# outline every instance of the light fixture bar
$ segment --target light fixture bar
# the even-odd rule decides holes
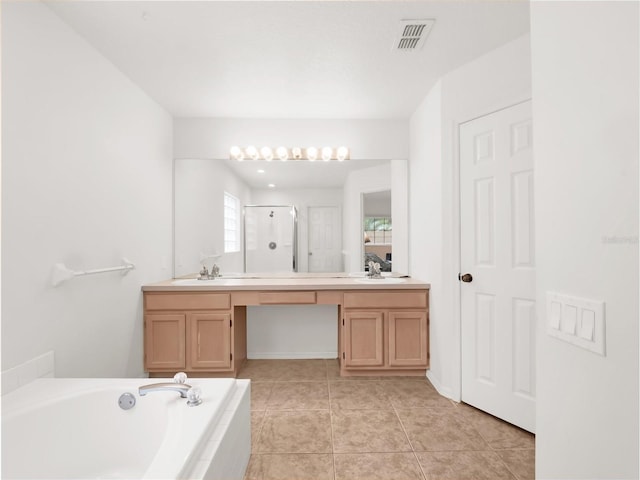
[[[265,146],[261,148],[254,146],[241,147],[233,145],[230,149],[230,159],[239,161],[250,160],[272,161],[277,159],[281,161],[293,160],[296,161],[342,161],[350,159],[350,151],[348,147],[342,146],[336,148],[331,146],[317,147],[312,146],[304,148],[302,147],[287,147],[283,146],[273,147]]]

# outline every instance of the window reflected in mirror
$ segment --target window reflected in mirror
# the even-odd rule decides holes
[[[390,191],[379,192],[367,193],[363,195],[363,221],[364,243],[364,269],[368,272],[368,265],[370,261],[379,263],[383,272],[392,272],[392,229],[391,206],[391,198]]]

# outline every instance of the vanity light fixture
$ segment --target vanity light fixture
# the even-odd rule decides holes
[[[320,159],[326,162],[335,160],[341,162],[349,159],[350,153],[348,147],[342,146],[335,148],[330,146],[326,146],[321,149],[313,146],[304,148],[298,147],[287,147],[283,146],[273,147],[264,146],[259,150],[254,146],[241,147],[233,145],[230,149],[230,158],[239,161],[246,159],[257,160],[271,161],[276,158],[284,162],[292,159],[296,160],[313,162]]]
[[[337,160],[340,161],[344,161],[347,157],[349,152],[348,148],[344,146],[340,146],[337,150],[336,155]]]
[[[259,153],[256,147],[254,146],[248,146],[245,150],[247,156],[253,160],[257,160],[260,158]]]
[[[287,161],[289,157],[288,149],[285,147],[281,146],[276,149],[276,154],[281,161]]]
[[[237,146],[233,146],[230,150],[230,154],[232,158],[238,161],[243,161],[244,159],[244,154],[242,150]]]
[[[333,149],[330,147],[326,146],[322,148],[322,160],[326,162],[331,160],[333,153]]]
[[[263,159],[267,161],[271,161],[273,158],[273,152],[271,148],[266,146],[262,148],[260,152]]]
[[[317,148],[313,147],[308,147],[306,150],[306,155],[309,161],[313,161],[312,162],[316,160],[318,156],[318,152]]]

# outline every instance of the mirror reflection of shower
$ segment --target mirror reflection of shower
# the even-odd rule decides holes
[[[245,239],[245,273],[284,273],[297,271],[297,214],[295,206],[254,205],[244,206]]]

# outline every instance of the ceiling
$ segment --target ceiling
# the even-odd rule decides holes
[[[409,117],[436,81],[445,73],[529,31],[529,4],[526,0],[411,1],[119,1],[51,0],[47,2],[51,9],[174,117],[301,118],[381,119]],[[393,49],[403,19],[436,19],[422,50],[402,52]]]

